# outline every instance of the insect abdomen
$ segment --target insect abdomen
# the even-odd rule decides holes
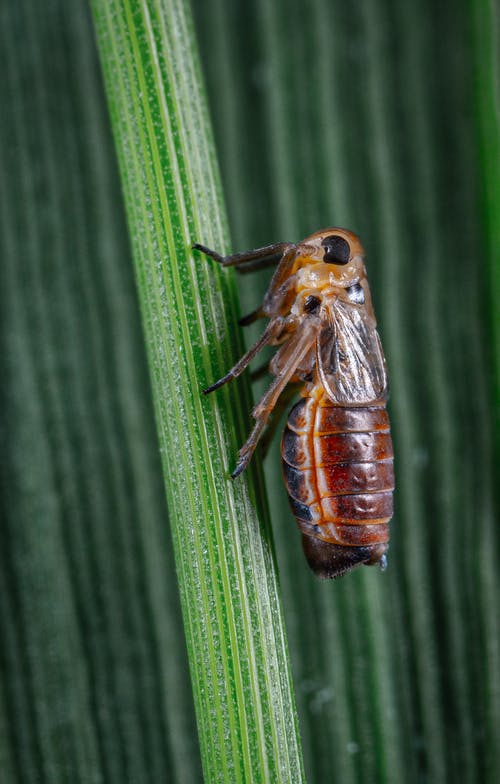
[[[281,449],[283,473],[291,507],[302,534],[304,552],[312,569],[321,577],[335,577],[362,563],[373,564],[382,561],[388,546],[390,520],[392,516],[392,492],[394,488],[393,454],[389,423],[384,401],[353,407],[335,405],[315,388],[291,410],[283,436]]]

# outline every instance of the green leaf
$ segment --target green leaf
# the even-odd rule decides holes
[[[232,277],[189,250],[195,240],[220,249],[227,247],[225,221],[189,17],[182,3],[141,1],[93,2],[93,8],[121,174],[147,345],[189,655],[204,772],[208,781],[301,781],[301,761],[282,619],[268,528],[258,524],[256,494],[246,477],[233,483],[227,479],[248,423],[239,403],[242,385],[204,400],[200,390],[225,372],[241,347],[235,335],[236,301]]]

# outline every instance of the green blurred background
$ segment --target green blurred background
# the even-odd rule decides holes
[[[361,235],[389,371],[397,482],[396,511],[387,573],[363,569],[336,582],[320,583],[308,572],[281,484],[277,444],[265,464],[308,782],[495,782],[500,776],[500,704],[499,543],[494,418],[498,389],[498,181],[497,7],[485,3],[367,0],[354,4],[323,0],[232,3],[228,0],[194,1],[193,10],[227,200],[234,251],[282,239],[295,241],[324,226],[345,225]],[[118,177],[89,11],[85,2],[15,0],[0,8],[1,64],[1,328],[0,769],[5,782],[195,782],[201,774],[146,363]],[[256,306],[269,278],[263,273],[241,291],[243,311]]]

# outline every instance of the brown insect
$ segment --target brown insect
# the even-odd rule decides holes
[[[281,444],[283,474],[291,508],[302,534],[303,548],[310,567],[321,578],[336,577],[361,564],[386,566],[394,484],[392,443],[386,407],[387,383],[385,360],[377,330],[364,263],[364,251],[357,236],[345,229],[331,228],[317,232],[298,244],[280,243],[224,257],[201,245],[193,246],[225,267],[236,266],[242,273],[278,264],[261,307],[240,321],[244,326],[264,316],[270,320],[261,337],[226,375],[203,392],[209,393],[240,375],[265,345],[280,346],[268,368],[275,378],[252,412],[256,423],[240,452],[232,478],[237,477],[247,466],[264,430],[272,430],[271,414],[276,418],[282,407],[276,404],[289,383],[301,383],[301,400],[290,411]]]

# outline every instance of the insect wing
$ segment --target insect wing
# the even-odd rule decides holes
[[[385,360],[375,322],[364,308],[336,299],[330,309],[330,316],[317,340],[317,363],[320,380],[326,392],[333,402],[344,405],[366,403],[385,399],[387,392],[387,382]]]

